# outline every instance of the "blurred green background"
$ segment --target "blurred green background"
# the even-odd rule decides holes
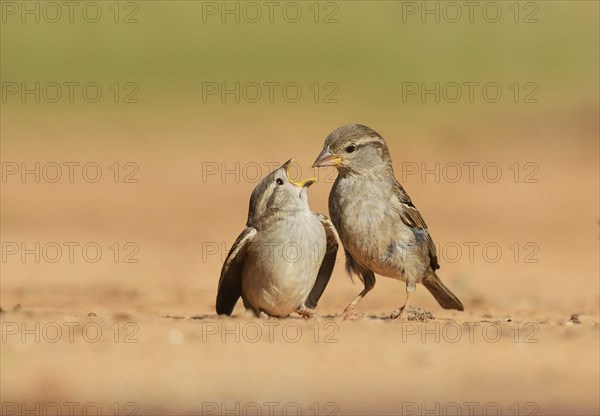
[[[575,103],[597,105],[598,77],[598,3],[594,1],[478,2],[469,23],[469,9],[460,2],[345,1],[337,2],[277,2],[270,23],[269,6],[262,2],[217,2],[183,1],[98,2],[86,9],[87,2],[78,2],[73,12],[73,22],[69,23],[68,8],[59,2],[62,18],[51,24],[56,12],[44,2],[3,2],[1,71],[2,81],[33,82],[96,81],[106,88],[114,82],[138,84],[140,104],[161,110],[193,106],[199,119],[225,111],[229,117],[258,110],[295,115],[300,110],[317,117],[357,110],[366,117],[393,118],[406,122],[427,119],[433,111],[467,120],[475,116],[497,119],[507,112],[534,118],[540,113],[560,115]],[[221,104],[215,95],[202,103],[202,82],[230,83],[297,82],[303,86],[303,98],[297,103],[287,103],[279,97],[273,105],[262,99],[257,103]],[[458,104],[433,102],[432,96],[424,105],[414,96],[402,102],[403,82],[429,83],[466,82],[491,82],[500,83],[504,97],[494,106],[479,98],[472,104],[463,99]],[[512,92],[507,88],[516,82],[537,84],[539,105],[514,105]],[[337,105],[323,103],[323,96],[333,90],[322,87],[327,81],[337,84]],[[322,94],[316,105],[313,101],[314,92],[308,88],[316,82],[320,83]],[[11,96],[3,106],[6,111],[23,109]],[[40,23],[35,23],[35,14],[22,15],[24,9],[32,10],[39,6]],[[496,23],[487,22],[485,16],[494,16],[498,7],[503,15]],[[285,21],[299,9],[303,15],[295,24]],[[97,23],[88,23],[83,17],[94,18],[97,8],[103,12]],[[421,16],[422,11],[437,8],[440,13]],[[92,111],[111,100],[103,99],[98,106],[83,106]],[[458,4],[462,17],[452,24],[457,8]],[[220,13],[238,8],[239,16]],[[260,10],[262,17],[252,24],[256,10]],[[111,106],[118,111],[128,110],[123,106]],[[495,6],[484,13],[485,6],[490,3]]]

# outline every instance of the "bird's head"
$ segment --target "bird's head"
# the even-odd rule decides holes
[[[360,174],[366,173],[376,169],[391,169],[391,157],[385,141],[382,136],[370,128],[366,126],[358,124],[351,124],[336,129],[326,138],[323,149],[313,165],[313,167],[318,167],[335,166],[341,174],[348,172]]]
[[[247,225],[254,227],[260,226],[262,222],[267,221],[274,216],[282,214],[285,215],[293,214],[302,211],[309,210],[308,203],[308,187],[316,182],[316,178],[312,178],[296,182],[290,179],[289,174],[289,168],[294,159],[292,158],[261,180],[251,194]]]

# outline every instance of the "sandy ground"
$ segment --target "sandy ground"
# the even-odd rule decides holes
[[[43,136],[16,114],[3,127],[4,137],[26,137],[30,141],[4,141],[2,161],[99,163],[104,173],[96,184],[76,176],[74,183],[10,179],[2,184],[2,198],[1,377],[2,415],[16,415],[32,409],[36,414],[83,413],[160,415],[165,414],[296,414],[313,415],[418,414],[589,415],[599,413],[598,168],[597,132],[575,121],[560,128],[539,124],[490,126],[498,137],[511,137],[505,140],[485,140],[478,132],[457,142],[446,130],[407,129],[405,138],[399,137],[400,125],[375,126],[388,138],[398,176],[423,214],[440,248],[441,277],[465,304],[466,312],[443,311],[423,287],[418,286],[415,303],[434,314],[428,322],[393,322],[383,318],[404,302],[404,285],[379,277],[375,289],[358,307],[366,316],[354,322],[340,322],[335,317],[362,288],[345,277],[341,252],[332,280],[317,310],[322,317],[308,321],[295,317],[277,321],[254,319],[239,304],[232,319],[214,316],[216,287],[223,258],[245,222],[248,198],[255,183],[256,163],[281,162],[294,155],[306,177],[332,122],[315,121],[313,126],[279,135],[293,120],[282,120],[279,125],[256,124],[251,132],[218,121],[199,132],[184,123],[132,120],[140,140],[129,138],[125,121],[108,123],[115,131],[89,129],[82,142],[62,137],[64,126],[47,125]],[[407,174],[422,162],[463,165],[463,178],[452,183],[450,170],[440,171],[441,178]],[[330,181],[326,170],[310,192],[312,209],[326,214]],[[504,175],[494,183],[478,172],[469,182],[464,162],[497,163]],[[137,183],[115,183],[111,164],[120,161],[119,173],[131,173],[123,164],[132,160],[139,168]],[[223,165],[234,172],[221,177]],[[528,139],[544,136],[544,145]],[[203,137],[227,137],[203,143]],[[514,164],[521,175],[514,180]],[[103,256],[95,260],[98,246]]]

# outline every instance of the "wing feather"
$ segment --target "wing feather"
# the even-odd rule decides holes
[[[248,244],[257,233],[256,228],[248,227],[243,230],[234,243],[223,265],[219,281],[216,303],[216,313],[230,315],[241,295],[241,274],[244,257]]]
[[[338,237],[336,229],[328,218],[323,215],[315,213],[315,214],[321,222],[326,232],[326,252],[318,273],[315,283],[307,299],[306,304],[310,308],[316,308],[318,302],[328,284],[335,265],[336,258],[338,247]]]
[[[402,186],[396,180],[394,188],[395,194],[401,205],[399,212],[404,223],[409,226],[416,229],[425,231],[425,239],[428,247],[430,258],[430,263],[433,270],[439,269],[439,267],[436,249],[435,245],[428,231],[427,226],[421,215]]]

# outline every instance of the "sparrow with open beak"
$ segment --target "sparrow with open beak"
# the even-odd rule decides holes
[[[249,211],[246,227],[235,242],[224,263],[219,281],[216,308],[218,314],[231,314],[238,299],[242,297],[244,305],[258,316],[262,314],[277,317],[284,317],[294,312],[307,316],[313,314],[305,308],[315,308],[329,281],[335,262],[338,244],[335,228],[325,216],[310,211],[308,204],[308,187],[317,180],[311,178],[297,183],[289,178],[288,170],[293,158],[267,176],[256,186],[250,198]]]
[[[356,124],[344,126],[335,130],[325,139],[325,146],[312,167],[336,166],[338,176],[329,194],[329,208],[331,219],[337,230],[345,251],[347,271],[351,274],[357,274],[364,283],[364,290],[347,306],[342,315],[344,319],[356,318],[352,311],[360,301],[375,285],[375,273],[406,282],[406,303],[391,313],[391,317],[405,319],[416,283],[423,283],[443,308],[464,310],[462,303],[441,281],[435,272],[439,267],[435,246],[423,218],[403,188],[395,178],[389,150],[383,137],[368,127]]]

